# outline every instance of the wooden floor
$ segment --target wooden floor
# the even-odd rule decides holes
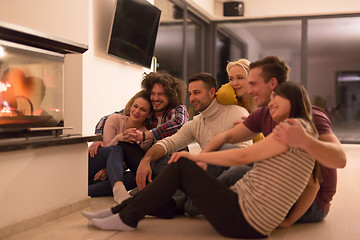
[[[38,227],[10,237],[8,240],[61,240],[65,239],[94,240],[144,240],[162,240],[175,239],[184,240],[189,239],[194,240],[229,239],[219,235],[210,225],[206,220],[201,217],[196,218],[178,217],[171,220],[165,220],[153,218],[147,218],[140,222],[137,230],[133,232],[102,231],[92,226],[87,219],[81,216],[80,211],[42,225]],[[321,223],[296,225],[288,229],[275,230],[269,239],[274,240],[289,240],[316,239],[337,240],[344,239],[348,240],[360,238],[360,145],[344,145],[347,155],[348,160],[346,168],[338,170],[338,191],[332,203],[331,210],[325,221]],[[97,210],[112,206],[114,203],[110,197],[92,199],[91,207],[86,210]]]

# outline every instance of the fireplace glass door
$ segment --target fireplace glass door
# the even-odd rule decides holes
[[[57,53],[6,41],[0,40],[0,134],[13,131],[21,131],[22,129],[52,127],[59,127],[64,126],[64,54]]]

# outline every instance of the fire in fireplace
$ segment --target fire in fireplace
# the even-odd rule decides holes
[[[59,127],[63,126],[64,119],[63,98],[63,84],[64,54],[54,53],[4,41],[0,41],[0,46],[3,50],[0,59],[0,120],[0,128],[7,131],[12,131],[17,128],[52,127]]]
[[[74,45],[38,34],[34,34],[34,30],[29,32],[12,27],[4,26],[0,21],[0,138],[32,136],[40,136],[49,134],[49,130],[54,129],[58,129],[64,126],[64,62],[65,54],[72,53],[84,53],[86,49],[78,45]]]

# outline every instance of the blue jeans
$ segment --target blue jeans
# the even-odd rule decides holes
[[[127,169],[128,167],[130,171],[136,174],[137,168],[141,160],[145,156],[145,152],[138,144],[134,144],[125,142],[119,142],[118,145],[111,146],[111,151],[109,154],[107,161],[107,166],[106,166],[108,177],[112,187],[118,181],[124,182],[124,163]],[[124,183],[125,187],[128,188]]]
[[[111,150],[110,148],[98,148],[97,154],[93,157],[90,157],[90,153],[88,156],[88,184],[90,185],[98,182],[100,181],[95,181],[93,180],[96,173],[100,170],[106,168],[106,162]]]
[[[327,215],[328,213],[323,211],[318,204],[314,201],[307,211],[296,223],[306,223],[319,222],[323,220]]]
[[[231,167],[227,170],[222,173],[218,178],[219,181],[223,183],[227,186],[229,187],[233,185],[240,179],[250,170],[253,168],[247,165],[243,165],[241,166],[235,166]]]
[[[139,145],[130,143],[123,142],[119,142],[119,144],[112,146],[98,149],[98,154],[93,158],[89,158],[89,180],[88,195],[92,197],[101,196],[105,196],[112,195],[112,189],[115,183],[115,182],[119,181],[123,182],[126,189],[130,190],[136,187],[136,183],[135,178],[138,165],[145,153],[143,149],[141,149]],[[104,168],[107,168],[108,179],[104,181],[92,181],[93,178],[97,171]],[[130,171],[124,171],[124,163],[126,164],[126,168],[129,168]]]
[[[161,158],[157,161],[153,162],[151,162],[151,167],[153,178],[160,174],[160,173],[168,164],[169,159],[170,161],[171,156],[167,155]]]
[[[103,181],[98,181],[88,186],[88,195],[91,197],[112,196],[113,194],[112,187],[110,182],[109,179],[107,179]],[[130,171],[125,171],[123,177],[123,182],[127,190],[128,190],[132,189],[136,187],[136,182],[135,180],[136,174]]]

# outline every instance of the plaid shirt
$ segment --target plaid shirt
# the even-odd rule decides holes
[[[164,113],[161,120],[161,125],[157,127],[158,123],[158,119],[153,115],[150,120],[146,125],[147,129],[151,129],[154,135],[157,140],[170,136],[176,132],[182,125],[188,121],[189,116],[185,105],[180,105],[172,109],[168,108]],[[101,118],[97,124],[95,128],[95,135],[102,135],[104,129],[105,123],[110,114]],[[120,111],[114,113],[118,114],[123,113],[123,109]]]
[[[101,118],[97,124],[96,123],[95,130],[95,134],[98,135],[103,135],[103,131],[104,129],[105,123],[107,119],[111,114],[107,115]],[[119,111],[117,111],[112,114],[118,114],[123,113],[123,110]]]
[[[187,122],[189,118],[189,114],[188,113],[185,105],[179,105],[172,109],[168,108],[164,113],[162,116],[160,126],[158,126],[158,118],[157,118],[153,115],[150,119],[149,123],[147,126],[148,130],[150,128],[154,135],[156,140],[160,140],[161,139],[172,135],[178,131],[181,127],[183,124]]]

